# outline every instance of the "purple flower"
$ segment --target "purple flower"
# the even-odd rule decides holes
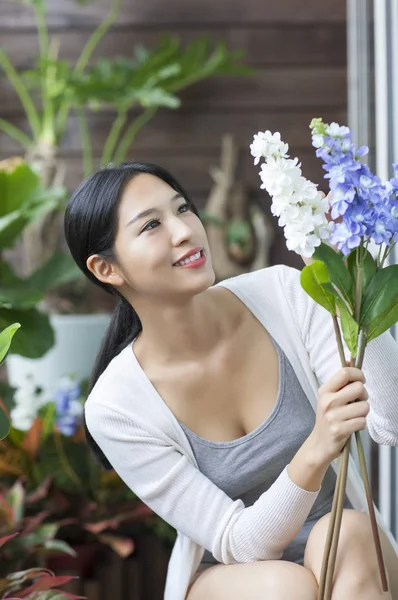
[[[371,172],[366,164],[361,163],[359,159],[368,153],[369,149],[365,146],[356,149],[352,141],[352,135],[347,127],[340,127],[336,122],[328,126],[317,120],[313,127],[313,145],[317,148],[316,155],[322,159],[331,192],[331,217],[335,221],[341,218],[341,222],[335,223],[330,241],[345,255],[349,254],[353,248],[358,247],[362,241],[372,240],[377,244],[391,245],[398,237],[398,205],[391,202],[398,197],[398,177],[393,178],[385,184]],[[398,163],[393,165],[396,175],[398,172]]]
[[[70,436],[74,434],[78,428],[80,424],[83,408],[80,399],[81,393],[79,384],[68,377],[64,377],[61,381],[59,389],[55,393],[56,415],[56,421],[58,428],[63,435]]]

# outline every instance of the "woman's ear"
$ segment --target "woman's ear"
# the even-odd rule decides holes
[[[98,255],[92,255],[86,260],[86,265],[90,272],[92,272],[96,278],[100,281],[111,285],[115,287],[119,287],[125,283],[124,279],[115,265],[107,261]]]

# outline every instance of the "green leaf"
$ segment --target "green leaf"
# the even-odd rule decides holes
[[[316,259],[324,262],[328,271],[330,282],[338,288],[352,309],[354,305],[354,283],[341,255],[336,252],[329,246],[321,242],[321,245],[316,248],[313,257]]]
[[[355,286],[357,279],[358,270],[357,265],[357,260],[358,254],[361,250],[361,255],[364,256],[361,267],[362,287],[362,296],[364,295],[369,284],[375,274],[377,270],[377,266],[376,262],[370,252],[367,250],[356,248],[349,255],[347,259],[347,267]]]
[[[228,224],[227,229],[227,238],[228,244],[238,244],[244,248],[251,238],[251,231],[250,224],[246,221],[238,219],[235,219]]]
[[[34,190],[38,188],[40,184],[40,179],[38,174],[26,163],[22,162],[11,171],[4,169],[0,170],[0,217],[21,209],[26,200]]]
[[[21,325],[21,329],[17,337],[16,336],[10,349],[10,353],[18,354],[30,358],[39,358],[45,354],[54,344],[54,333],[47,315],[40,313],[37,309],[19,310],[0,308],[0,328],[4,328],[18,321]]]
[[[12,509],[14,514],[14,519],[17,524],[22,520],[24,516],[25,496],[25,490],[23,486],[20,481],[16,481],[12,487],[5,495],[5,499]]]
[[[38,270],[33,273],[28,282],[31,288],[37,288],[43,295],[48,291],[56,287],[76,280],[83,277],[82,273],[71,256],[70,254],[57,252],[42,266]]]
[[[378,271],[373,277],[367,289],[363,300],[361,312],[360,326],[365,330],[368,342],[377,337],[394,325],[398,320],[398,265],[392,265]]]
[[[67,554],[71,556],[76,556],[76,551],[66,542],[62,540],[54,539],[50,540],[46,540],[44,544],[44,548],[47,550],[52,550],[61,552]]]
[[[329,276],[327,268],[323,262],[315,260],[313,263],[304,267],[301,272],[300,277],[301,285],[308,295],[313,298],[316,302],[322,306],[333,315],[336,315],[336,301],[332,294],[325,288],[325,284],[329,284]]]
[[[12,340],[17,330],[21,327],[21,323],[13,323],[8,326],[3,330],[1,331],[0,336],[0,366],[6,357],[11,345]]]
[[[350,351],[352,356],[356,357],[358,348],[358,340],[359,326],[352,315],[347,308],[346,304],[342,300],[338,299],[336,301],[339,311],[341,323],[341,327],[346,344]]]

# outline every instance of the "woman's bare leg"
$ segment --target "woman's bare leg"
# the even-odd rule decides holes
[[[224,565],[217,565],[203,571],[192,585],[185,600],[316,600],[317,586],[314,575],[308,570],[294,563],[283,561],[272,561],[268,560],[251,563]]]
[[[368,515],[352,510],[344,510],[335,566],[332,600],[394,600],[398,600],[398,560],[394,550],[384,533],[380,530],[384,558],[390,582],[390,593],[382,593],[379,571],[370,522]],[[320,577],[323,553],[330,517],[330,513],[320,519],[312,530],[307,543],[304,561],[304,566],[312,571],[319,582]]]

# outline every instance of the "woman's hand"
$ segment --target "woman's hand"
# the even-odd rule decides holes
[[[329,380],[319,388],[316,416],[316,423],[310,436],[312,449],[319,464],[327,466],[340,454],[347,440],[354,432],[364,429],[366,425],[366,417],[369,411],[368,394],[364,384],[366,378],[360,369],[348,366],[341,369]]]

